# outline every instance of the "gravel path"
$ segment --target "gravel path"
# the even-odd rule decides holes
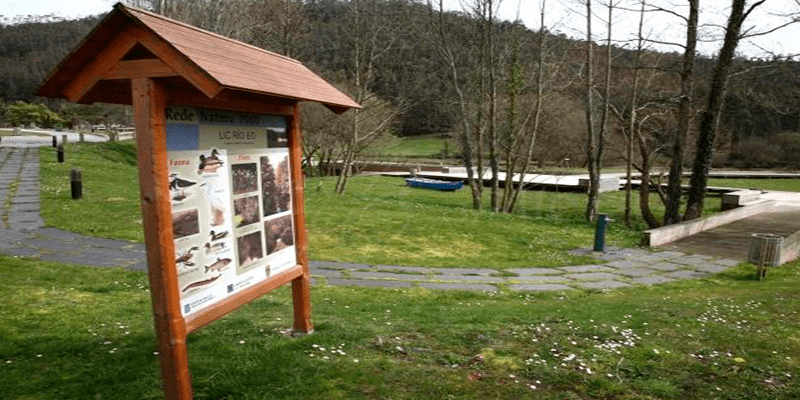
[[[503,288],[522,291],[556,291],[574,289],[610,289],[639,285],[653,285],[685,279],[700,278],[723,271],[738,264],[738,260],[670,251],[653,252],[643,249],[612,249],[603,253],[592,252],[588,249],[576,249],[571,254],[592,256],[607,263],[596,265],[579,265],[556,268],[519,268],[502,271],[488,266],[477,268],[431,268],[318,261],[311,261],[311,275],[315,283],[325,282],[331,285],[384,287],[395,288],[422,287],[431,289],[496,290]],[[0,199],[2,206],[2,227],[0,231],[0,253],[16,256],[33,257],[43,260],[100,267],[121,267],[132,270],[146,271],[145,245],[139,243],[88,237],[45,226],[39,214],[39,167],[38,148],[0,147]]]

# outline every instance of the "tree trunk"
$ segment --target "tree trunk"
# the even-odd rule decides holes
[[[462,160],[467,172],[468,184],[471,190],[473,208],[477,210],[481,208],[482,204],[481,177],[476,180],[474,176],[473,163],[474,153],[471,142],[471,129],[469,121],[469,113],[468,104],[460,84],[458,71],[455,60],[449,46],[444,32],[443,9],[443,0],[439,0],[438,21],[438,29],[441,53],[446,59],[451,75],[452,83],[458,97],[459,103],[461,121],[461,129],[460,138],[462,149]]]
[[[533,131],[529,140],[525,159],[521,169],[517,187],[509,204],[506,211],[508,213],[513,212],[525,183],[524,179],[531,161],[538,131],[540,123],[540,118],[543,106],[544,78],[544,70],[546,43],[545,16],[546,1],[543,1],[541,6],[539,39],[538,44],[539,49],[537,70],[536,75],[536,93],[537,95],[533,119]]]
[[[595,156],[596,158],[597,146],[594,127],[593,86],[593,46],[591,30],[591,0],[586,0],[587,18],[587,36],[586,63],[587,67],[586,90],[586,110],[587,140],[587,166],[590,177],[586,213],[587,220],[594,221],[597,213],[597,204],[598,190],[596,180],[597,176]]]
[[[489,161],[491,172],[491,209],[496,212],[499,211],[498,197],[499,179],[499,169],[497,149],[498,142],[496,125],[497,119],[497,79],[495,69],[496,65],[494,46],[494,4],[493,0],[486,0],[488,7],[487,34],[488,42],[489,95],[490,97],[489,122]]]
[[[696,150],[686,211],[683,219],[688,220],[698,218],[702,212],[706,190],[707,179],[711,165],[718,121],[723,105],[727,82],[734,55],[740,36],[740,31],[744,20],[748,13],[744,12],[746,0],[733,0],[731,13],[726,30],[725,38],[714,69],[711,84],[707,107],[702,113],[696,145]],[[750,10],[763,3],[762,1],[751,6]]]
[[[668,225],[680,222],[680,210],[682,191],[681,186],[685,148],[685,144],[690,128],[693,110],[694,71],[699,9],[699,0],[689,0],[690,8],[689,17],[687,21],[687,40],[682,64],[681,79],[681,92],[678,113],[678,124],[672,148],[672,158],[668,181],[667,194],[667,203],[665,207],[664,224]]]
[[[614,5],[613,1],[609,0],[608,7],[607,33],[606,50],[606,67],[604,85],[604,93],[603,108],[600,127],[598,134],[597,147],[597,154],[595,157],[595,174],[592,185],[595,199],[595,211],[599,202],[599,190],[601,174],[602,162],[604,151],[604,145],[609,123],[610,101],[611,76],[612,58],[612,16]]]
[[[625,201],[625,211],[624,222],[629,229],[633,227],[632,220],[632,182],[633,144],[636,126],[639,88],[639,76],[641,65],[641,57],[643,49],[643,29],[645,10],[645,2],[642,0],[638,31],[637,48],[634,68],[633,83],[633,89],[630,104],[630,112],[628,124],[628,134],[626,146],[626,170]],[[649,184],[645,187],[649,189]]]
[[[654,216],[650,208],[649,198],[650,192],[650,185],[651,155],[640,129],[636,129],[635,133],[642,161],[641,174],[641,182],[639,192],[639,206],[642,217],[651,230],[660,226],[659,222]]]

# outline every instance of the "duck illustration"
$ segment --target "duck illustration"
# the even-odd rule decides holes
[[[193,252],[199,250],[199,247],[193,246],[185,252],[181,254],[177,257],[175,261],[177,265],[178,264],[183,263],[188,266],[194,266],[194,263],[190,262],[190,261],[193,257]]]
[[[223,165],[223,162],[219,159],[218,154],[214,148],[210,156],[206,157],[205,155],[201,154],[199,157],[200,163],[198,167],[200,171],[214,168],[213,169],[214,171],[218,168]]]
[[[206,157],[206,161],[210,163],[211,162],[215,161],[220,163],[221,165],[222,163],[218,156],[219,154],[217,150],[218,149],[212,149],[211,154],[210,156]]]
[[[228,235],[228,231],[224,231],[219,233],[215,233],[214,229],[210,231],[211,240],[214,241],[221,239],[227,236]]]
[[[212,245],[212,244],[208,242],[206,243],[205,244],[205,250],[206,254],[217,251],[221,250],[225,247],[225,243],[223,242],[216,243]]]

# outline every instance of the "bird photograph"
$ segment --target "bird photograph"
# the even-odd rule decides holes
[[[194,246],[189,249],[183,252],[179,252],[177,257],[175,261],[177,266],[178,265],[182,264],[190,267],[195,265],[191,260],[193,257],[193,252],[198,251],[200,247]]]
[[[228,235],[228,231],[225,231],[217,233],[213,230],[210,231],[211,240],[214,241],[219,240],[227,236]]]
[[[172,190],[184,189],[192,186],[196,184],[197,182],[186,180],[179,177],[177,173],[171,173],[170,176],[169,189]]]
[[[208,156],[201,154],[199,157],[200,162],[198,166],[198,173],[213,173],[225,163],[219,158],[219,154],[216,149],[212,149],[211,154]]]
[[[213,246],[210,242],[206,242],[204,248],[205,246],[205,253],[208,254],[220,251],[224,249],[225,247],[225,243],[223,242],[214,243]]]
[[[176,202],[180,202],[186,199],[191,193],[189,190],[194,188],[197,182],[195,182],[180,178],[177,173],[172,173],[170,176],[169,188],[172,194],[172,200]],[[196,187],[203,187],[208,184],[204,183]]]

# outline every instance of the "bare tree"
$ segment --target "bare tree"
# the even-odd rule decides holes
[[[489,158],[491,173],[491,208],[495,211],[500,211],[498,202],[499,172],[498,153],[497,149],[498,145],[497,118],[497,73],[496,69],[497,65],[495,51],[495,6],[500,4],[501,0],[480,0],[483,1],[487,10],[487,18],[483,19],[486,26],[485,31],[487,36],[488,60],[487,68],[489,72],[489,122],[488,130],[489,136]]]
[[[298,0],[262,0],[253,2],[251,11],[257,22],[253,29],[255,43],[289,57],[294,58],[299,34],[306,18],[306,3]]]
[[[602,162],[606,133],[608,129],[609,116],[612,58],[612,22],[613,10],[616,4],[611,0],[607,3],[608,17],[606,24],[607,29],[606,48],[606,64],[603,88],[603,107],[599,126],[595,126],[594,115],[595,111],[594,104],[595,89],[593,78],[594,70],[593,66],[594,60],[592,34],[592,16],[591,0],[585,0],[587,16],[586,83],[586,96],[587,152],[587,166],[590,178],[589,183],[586,213],[587,220],[592,221],[596,219],[598,204]]]
[[[538,130],[539,131],[544,99],[545,75],[545,68],[546,42],[547,34],[545,20],[546,0],[542,0],[540,14],[540,27],[538,41],[538,53],[536,74],[534,78],[536,95],[534,106],[523,123],[520,131],[524,131],[532,115],[531,131],[527,138],[528,144],[526,153],[520,164],[521,165],[516,190],[512,191],[513,183],[514,167],[510,168],[507,174],[506,189],[507,196],[504,197],[504,212],[511,213],[514,209],[525,184],[525,176],[532,158]]]
[[[733,0],[729,19],[726,28],[724,41],[717,58],[711,82],[707,105],[702,113],[697,137],[695,155],[686,210],[683,218],[687,220],[699,217],[703,207],[708,174],[710,170],[719,116],[722,109],[728,79],[735,51],[741,37],[741,29],[744,21],[753,10],[763,4],[766,0],[757,1],[745,10],[747,0]]]
[[[633,79],[633,84],[629,107],[629,113],[627,131],[626,154],[626,174],[625,197],[625,209],[624,222],[628,228],[632,228],[632,214],[631,210],[632,196],[632,181],[633,145],[636,127],[639,90],[639,78],[644,41],[643,30],[645,11],[645,0],[640,0],[640,4],[641,8],[638,29],[636,50]]]
[[[369,90],[372,83],[376,60],[392,48],[393,41],[389,39],[388,43],[379,43],[382,31],[386,27],[381,19],[379,19],[378,0],[352,0],[350,3],[352,19],[350,36],[352,40],[353,56],[353,67],[355,100],[361,104],[373,99],[374,94]],[[397,116],[389,114],[380,119],[376,128],[365,133],[361,131],[360,123],[362,114],[367,110],[363,109],[354,110],[352,118],[352,132],[346,148],[341,170],[336,182],[335,193],[342,194],[346,191],[346,187],[354,165],[355,158],[359,151],[359,144],[380,132]],[[363,2],[368,2],[368,7],[361,7]]]
[[[682,191],[681,182],[682,178],[685,146],[694,110],[693,103],[695,55],[696,53],[699,9],[699,0],[689,0],[689,17],[684,17],[672,12],[686,21],[687,36],[682,63],[682,67],[680,75],[681,81],[681,88],[679,99],[677,129],[675,133],[671,154],[671,164],[667,190],[664,219],[664,225],[680,222],[680,210]]]
[[[593,55],[592,18],[591,0],[585,0],[587,28],[586,35],[586,89],[585,112],[587,135],[587,145],[586,149],[587,161],[587,166],[590,177],[586,213],[586,217],[590,222],[596,218],[599,177],[596,169],[597,163],[596,159],[598,147],[594,121],[594,87],[593,76],[594,72],[593,65],[594,59]]]

